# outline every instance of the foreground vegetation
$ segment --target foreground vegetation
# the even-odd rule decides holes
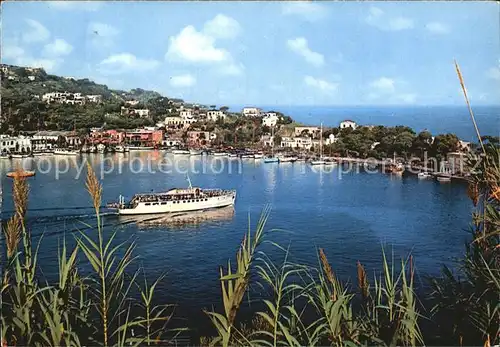
[[[444,266],[442,276],[428,280],[432,290],[418,297],[415,290],[413,261],[411,256],[398,262],[388,259],[382,250],[383,266],[372,278],[368,276],[362,264],[358,263],[357,285],[344,284],[335,274],[324,250],[319,249],[317,269],[289,261],[288,250],[274,243],[284,256],[278,263],[259,250],[265,239],[269,208],[264,209],[255,232],[247,231],[233,261],[220,269],[219,275],[223,312],[206,311],[207,320],[213,324],[213,334],[200,340],[200,345],[283,346],[320,345],[343,346],[371,345],[410,346],[429,344],[444,345],[500,345],[500,148],[494,144],[485,144],[477,132],[482,155],[469,183],[468,195],[475,207],[471,223],[471,240],[457,264],[457,274]],[[104,235],[100,213],[102,186],[88,165],[86,184],[97,217],[97,238],[93,239],[83,231],[75,234],[76,246],[68,250],[63,239],[58,256],[58,280],[48,284],[37,264],[41,241],[35,246],[25,220],[28,204],[29,185],[19,174],[13,184],[14,215],[2,226],[3,268],[2,286],[1,345],[69,346],[98,345],[109,346],[174,344],[178,336],[188,329],[169,329],[173,313],[173,305],[155,305],[155,289],[161,277],[152,284],[138,280],[141,269],[133,270],[136,259],[134,242],[117,244],[113,241],[116,234]],[[251,314],[242,313],[251,284],[259,284],[262,292],[253,300]],[[84,273],[83,268],[91,268],[90,273]]]
[[[265,209],[254,233],[246,232],[235,259],[220,270],[221,299],[224,312],[206,311],[207,317],[213,324],[215,336],[201,338],[202,345],[336,345],[422,345],[430,342],[451,345],[500,344],[500,187],[499,148],[485,147],[487,155],[470,183],[469,195],[476,207],[473,217],[472,238],[460,263],[460,276],[455,276],[450,269],[444,268],[442,277],[431,279],[432,292],[418,299],[415,292],[412,257],[395,263],[382,252],[383,268],[372,279],[367,275],[362,264],[358,263],[358,286],[346,285],[337,278],[327,259],[326,252],[320,248],[318,268],[313,268],[290,262],[287,250],[275,245],[282,250],[283,259],[277,264],[258,250],[266,235],[265,225],[270,211]],[[59,254],[59,279],[54,283],[47,283],[37,265],[40,243],[33,246],[31,235],[24,222],[28,204],[28,183],[20,176],[14,180],[13,189],[15,213],[2,229],[5,253],[2,293],[1,339],[8,345],[41,345],[45,346],[170,344],[184,329],[169,329],[168,325],[173,313],[173,305],[155,306],[155,289],[161,277],[151,285],[138,280],[140,270],[132,271],[132,265],[137,259],[133,244],[114,244],[114,233],[105,238],[100,215],[102,188],[90,166],[86,183],[97,218],[97,239],[93,239],[82,231],[75,235],[77,245],[69,251],[63,239]],[[258,298],[261,304],[256,312],[243,316],[239,312],[244,305],[251,283],[257,283],[263,288]],[[89,263],[92,272],[84,275],[82,268]]]

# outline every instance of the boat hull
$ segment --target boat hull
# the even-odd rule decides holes
[[[155,214],[159,214],[175,212],[181,212],[202,210],[206,210],[234,205],[236,196],[236,192],[233,193],[219,196],[194,198],[192,199],[181,201],[175,201],[157,202],[146,204],[148,203],[140,203],[134,208],[130,208],[118,209],[118,215],[132,215]]]
[[[264,158],[264,163],[275,163],[279,162],[279,159],[277,158],[266,158],[265,160]]]
[[[317,160],[319,161],[311,161],[311,163],[309,164],[314,165],[325,165],[326,163],[326,162],[322,160]]]

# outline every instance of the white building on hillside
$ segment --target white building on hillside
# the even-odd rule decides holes
[[[216,121],[219,119],[224,119],[226,118],[226,114],[222,111],[218,110],[209,110],[211,111],[207,111],[206,114],[207,119],[214,121]]]
[[[276,113],[272,112],[273,113],[267,113],[264,117],[262,121],[263,125],[265,126],[272,127],[276,126],[277,122],[278,122],[279,118]]]
[[[349,128],[349,127],[353,129],[353,130],[357,128],[357,123],[351,120],[345,120],[340,123],[340,129],[342,129]]]
[[[320,131],[320,128],[316,126],[296,126],[294,130],[294,135],[297,136],[303,136],[306,134],[313,136],[317,133],[321,132]]]
[[[0,154],[5,154],[17,152],[24,153],[28,153],[32,151],[32,147],[31,138],[26,137],[22,136],[14,137],[0,137]]]
[[[125,100],[125,105],[130,106],[135,106],[139,104],[139,101],[137,100],[127,100],[126,102]]]
[[[257,117],[261,116],[262,112],[263,111],[259,108],[255,107],[246,107],[242,109],[242,115],[245,116],[253,117]]]
[[[302,149],[306,149],[309,150],[313,145],[313,140],[309,137],[283,137],[281,143],[281,147],[288,148]]]
[[[273,145],[274,137],[269,135],[262,135],[260,141],[263,145],[265,147],[271,147]]]
[[[98,103],[102,102],[102,95],[86,95],[86,98],[89,102]]]
[[[181,110],[179,114],[181,118],[189,118],[193,117],[193,110],[189,108],[184,108],[186,109]]]
[[[132,112],[136,115],[137,115],[142,118],[143,117],[149,117],[149,109],[131,109]]]
[[[325,140],[325,144],[328,145],[333,144],[337,142],[338,142],[338,136],[337,138],[334,134],[330,134]]]

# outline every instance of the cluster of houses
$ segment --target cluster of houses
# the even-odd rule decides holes
[[[282,136],[279,146],[285,149],[289,149],[310,150],[314,148],[318,148],[322,137],[323,145],[329,145],[337,142],[339,138],[335,134],[330,134],[323,138],[320,133],[321,131],[320,127],[316,126],[296,126],[293,132],[293,136]],[[264,147],[272,146],[274,142],[274,136],[268,135],[263,135],[261,138],[261,142]],[[340,122],[339,128],[342,129],[349,128],[356,129],[358,125],[354,121],[348,120]],[[272,123],[271,127],[277,124],[276,123]],[[263,118],[263,125],[265,125]]]
[[[63,104],[82,105],[88,102],[95,103],[102,103],[102,95],[82,95],[82,93],[58,92],[52,92],[50,93],[46,93],[42,95],[42,101],[43,101],[49,104],[56,103]]]

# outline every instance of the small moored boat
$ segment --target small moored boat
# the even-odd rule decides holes
[[[430,173],[426,172],[421,172],[419,173],[418,173],[417,177],[420,179],[428,179],[432,178],[432,175]]]
[[[202,155],[203,151],[202,153],[202,150],[191,149],[190,151],[189,149],[189,154],[192,155]]]
[[[7,173],[6,176],[10,178],[23,177],[30,177],[35,176],[35,171],[29,171],[31,170],[24,171],[12,171]]]
[[[75,156],[79,154],[77,151],[68,150],[64,149],[58,149],[60,148],[54,150],[54,152],[55,155],[62,155]]]
[[[264,159],[264,163],[274,163],[279,162],[279,159],[276,157],[268,157]]]
[[[175,149],[177,150],[173,150],[172,153],[176,155],[189,155],[190,153],[190,151],[189,150],[179,149]]]

